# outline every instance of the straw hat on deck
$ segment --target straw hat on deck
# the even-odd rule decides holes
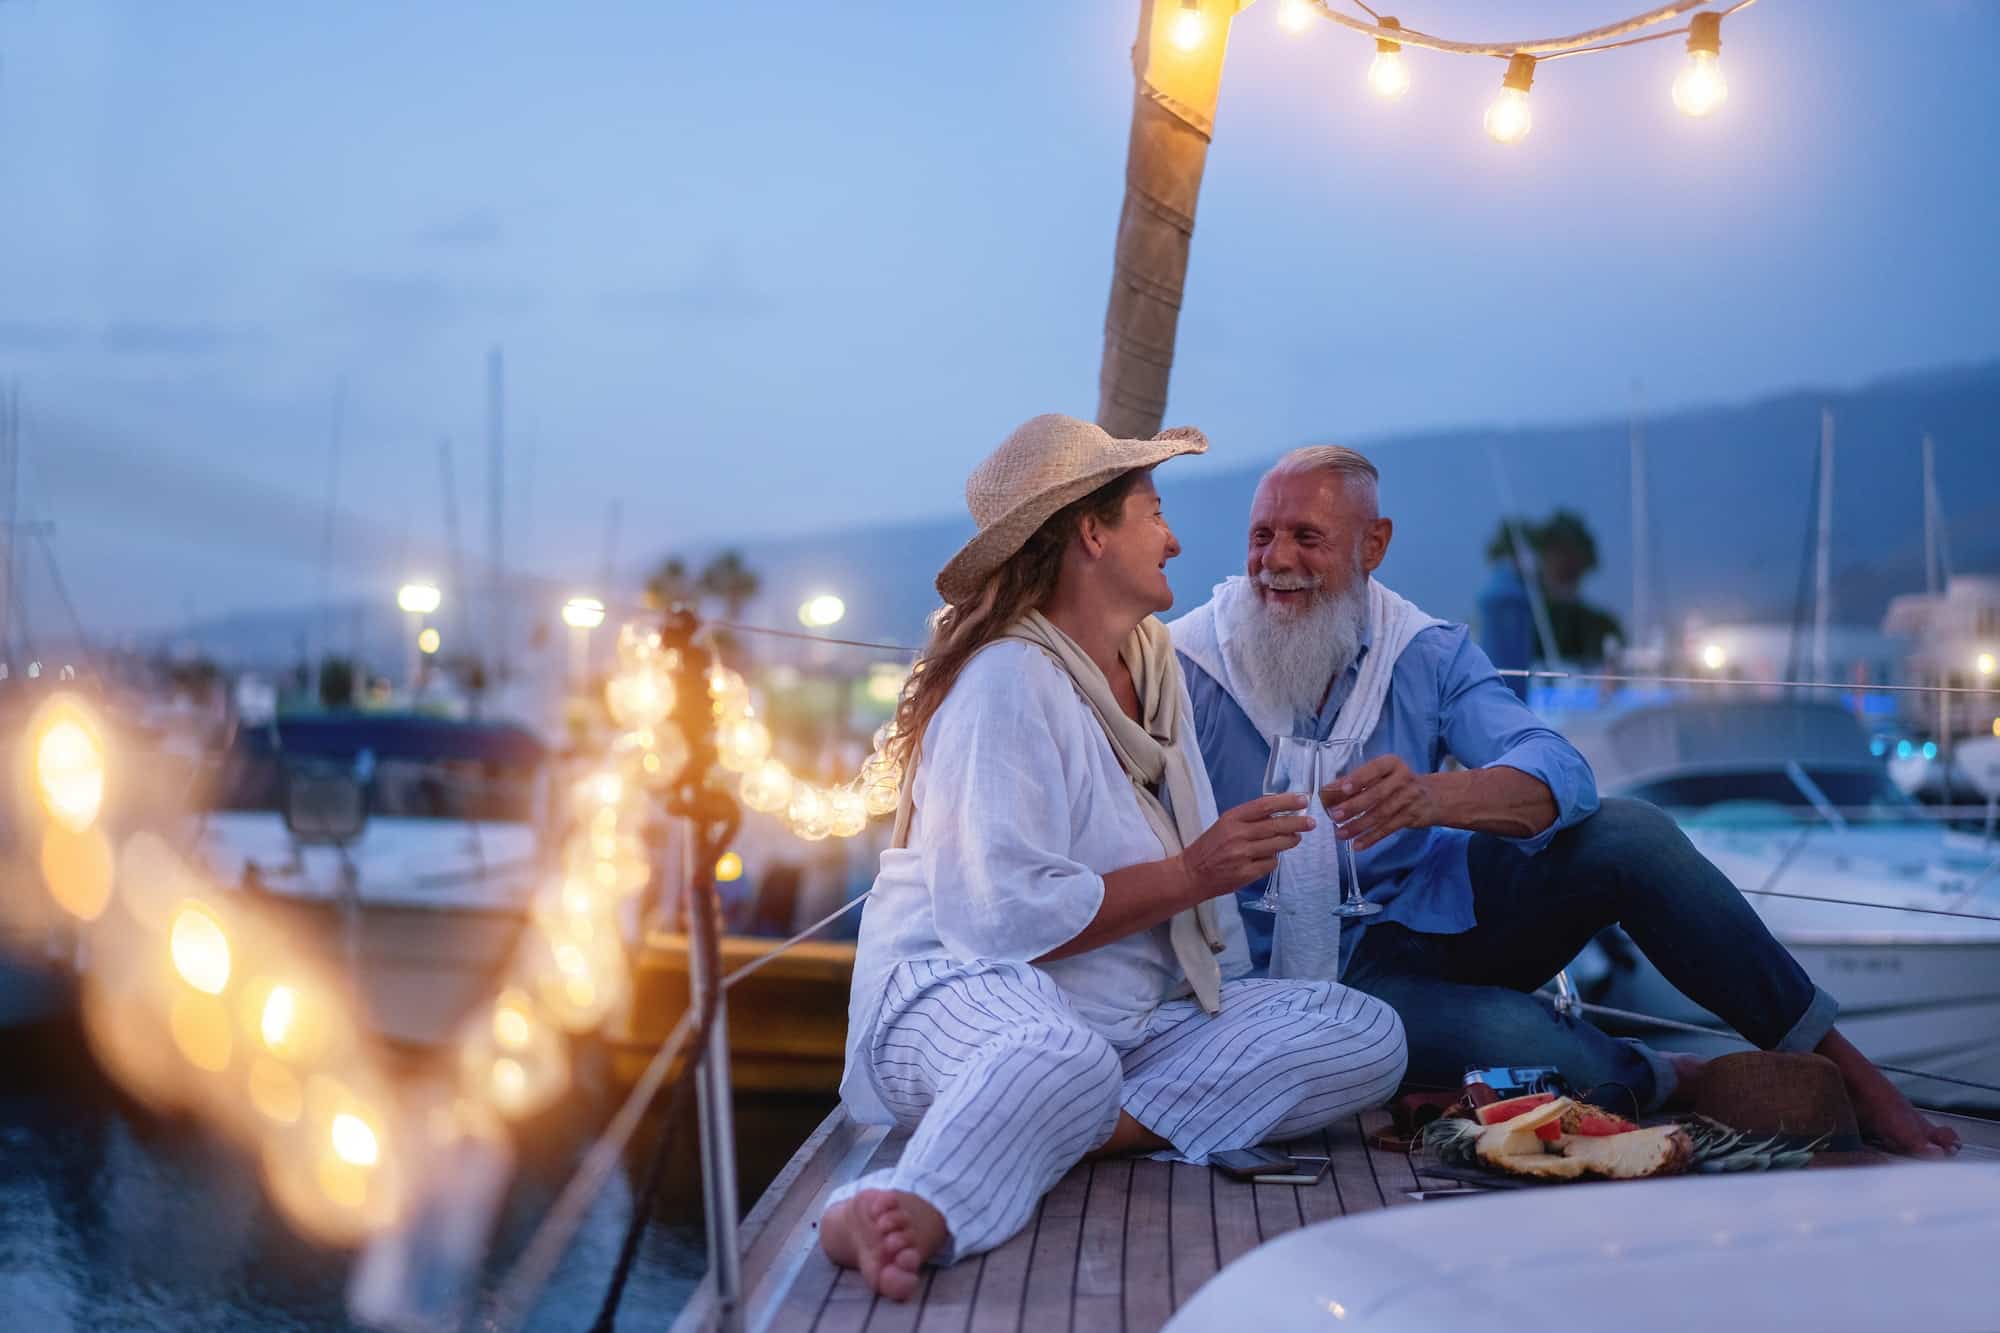
[[[1118,440],[1093,423],[1060,414],[1044,414],[1025,422],[974,470],[966,485],[967,505],[979,531],[939,572],[935,587],[946,602],[956,606],[975,596],[987,578],[1017,552],[1050,516],[1128,471],[1151,467],[1177,455],[1206,453],[1208,443],[1202,432],[1191,427],[1171,428],[1147,440]]]

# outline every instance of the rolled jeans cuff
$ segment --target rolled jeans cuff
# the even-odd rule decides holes
[[[1812,999],[1804,1013],[1773,1049],[1788,1052],[1811,1052],[1816,1049],[1834,1025],[1839,1012],[1838,1002],[1822,988],[1814,986]]]
[[[1638,1109],[1642,1115],[1658,1111],[1677,1092],[1679,1077],[1677,1069],[1667,1056],[1635,1039],[1626,1039],[1627,1044],[1643,1059],[1650,1069],[1653,1077],[1653,1090],[1648,1103]]]

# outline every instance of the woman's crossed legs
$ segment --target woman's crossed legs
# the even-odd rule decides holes
[[[837,1190],[821,1222],[821,1244],[835,1262],[860,1269],[872,1288],[897,1300],[913,1295],[922,1262],[945,1263],[993,1248],[1026,1226],[1043,1194],[1078,1160],[1110,1139],[1123,1114],[1189,1161],[1204,1162],[1217,1150],[1297,1137],[1391,1096],[1405,1061],[1402,1027],[1391,1009],[1366,995],[1327,982],[1245,981],[1225,984],[1221,1014],[1207,1018],[1191,1000],[1162,1005],[1142,1042],[1121,1054],[1078,1018],[1052,980],[1029,964],[962,965],[926,959],[902,965],[892,975],[872,1051],[876,1083],[901,1126],[915,1129],[898,1162]]]

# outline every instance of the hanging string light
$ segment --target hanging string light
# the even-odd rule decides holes
[[[1710,0],[1665,0],[1639,13],[1575,33],[1513,42],[1461,41],[1406,28],[1396,19],[1378,14],[1363,0],[1354,0],[1366,20],[1340,12],[1331,0],[1281,0],[1280,23],[1295,31],[1310,17],[1318,17],[1375,40],[1377,52],[1368,72],[1368,85],[1378,95],[1394,101],[1408,91],[1409,76],[1402,57],[1403,47],[1414,46],[1451,55],[1507,58],[1508,66],[1501,93],[1485,112],[1484,127],[1494,141],[1510,145],[1526,138],[1534,122],[1528,98],[1537,66],[1548,61],[1603,53],[1686,34],[1687,62],[1672,84],[1675,106],[1690,117],[1707,117],[1726,101],[1728,90],[1719,62],[1721,22],[1756,1],[1738,0],[1714,10],[1703,10]],[[1184,0],[1172,33],[1177,42],[1192,5]],[[1686,16],[1686,27],[1662,28],[1664,23]]]
[[[709,672],[708,685],[716,721],[715,743],[718,763],[723,769],[743,774],[738,787],[739,798],[748,810],[783,816],[795,835],[808,841],[859,836],[871,819],[894,812],[902,778],[902,769],[886,752],[894,733],[892,723],[879,728],[873,739],[873,752],[853,779],[834,787],[822,787],[796,777],[782,761],[770,755],[772,741],[768,728],[756,718],[747,684],[738,673],[718,665]]]
[[[1371,62],[1367,75],[1369,88],[1379,96],[1392,101],[1400,99],[1408,90],[1410,80],[1400,42],[1379,36],[1376,40],[1376,53]],[[1398,30],[1401,25],[1395,17],[1384,16],[1379,21],[1380,27]]]
[[[1688,62],[1673,83],[1672,95],[1675,106],[1689,117],[1699,118],[1707,116],[1727,99],[1728,89],[1719,61],[1721,13],[1701,13],[1691,18],[1687,43]]]
[[[1517,52],[1510,59],[1501,92],[1483,115],[1484,128],[1490,137],[1501,144],[1514,144],[1526,137],[1532,127],[1532,114],[1528,99],[1536,65],[1536,57]]]
[[[1201,12],[1199,0],[1181,0],[1180,11],[1175,18],[1171,32],[1172,41],[1181,50],[1191,52],[1199,48],[1207,36],[1207,21]]]

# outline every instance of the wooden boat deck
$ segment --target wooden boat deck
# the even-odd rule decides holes
[[[906,1304],[879,1299],[851,1272],[834,1267],[818,1249],[814,1227],[828,1190],[864,1171],[895,1161],[906,1137],[855,1124],[837,1109],[812,1135],[752,1210],[741,1228],[747,1328],[754,1333],[992,1333],[1031,1329],[1036,1333],[1155,1333],[1212,1275],[1259,1244],[1305,1225],[1413,1204],[1412,1191],[1455,1187],[1457,1182],[1427,1174],[1421,1161],[1366,1146],[1366,1135],[1387,1124],[1387,1112],[1371,1112],[1290,1146],[1293,1152],[1329,1155],[1330,1171],[1314,1186],[1249,1185],[1203,1167],[1130,1159],[1081,1163],[1050,1191],[1023,1232],[996,1250],[945,1269],[927,1269],[918,1296]],[[2000,1161],[2000,1123],[1946,1116],[1966,1140],[1965,1159]],[[696,1333],[712,1321],[712,1292],[706,1281],[674,1326],[675,1333]]]

